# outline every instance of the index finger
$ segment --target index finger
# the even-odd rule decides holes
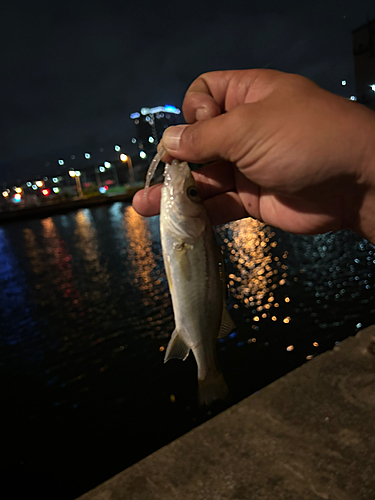
[[[251,69],[249,70],[237,70],[215,71],[202,74],[191,84],[186,93],[182,107],[184,116],[187,123],[193,123],[201,119],[212,118],[232,109],[237,106],[244,103],[256,102],[264,98],[271,92],[276,81],[282,77],[282,73],[274,70],[260,69]]]
[[[190,86],[186,92],[182,108],[185,119],[187,123],[193,123],[201,119],[212,118],[221,114],[224,110],[223,104],[224,102],[223,98],[225,94],[225,90],[230,76],[227,71],[217,71],[215,72],[205,73],[199,76]]]

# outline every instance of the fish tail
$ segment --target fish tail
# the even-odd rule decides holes
[[[213,401],[221,399],[225,399],[228,395],[228,388],[223,376],[219,371],[215,370],[216,371],[209,371],[206,376],[203,380],[198,380],[199,385],[198,389],[199,395],[199,400],[201,405],[210,405]]]

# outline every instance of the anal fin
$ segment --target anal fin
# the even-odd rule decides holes
[[[185,360],[189,354],[190,350],[190,346],[187,346],[180,333],[175,329],[172,335],[167,348],[164,360],[164,363],[171,359],[176,359],[174,358]]]

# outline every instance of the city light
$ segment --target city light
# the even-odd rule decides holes
[[[48,196],[50,194],[50,190],[48,189],[44,189],[43,188],[42,193],[44,196]]]
[[[347,81],[346,80],[342,80],[341,82],[342,86],[343,86],[347,85]]]
[[[165,112],[179,114],[180,112],[180,110],[174,106],[172,105],[165,105],[164,108]]]
[[[82,198],[83,196],[82,188],[80,179],[81,173],[81,171],[72,169],[68,171],[70,177],[75,178],[77,190],[79,197]]]
[[[73,177],[77,177],[81,176],[81,172],[77,170],[69,170],[69,176],[75,178]]]
[[[13,196],[13,201],[17,203],[21,201],[21,194],[18,193]]]
[[[350,95],[350,100],[353,101],[357,101],[357,97],[353,95],[351,97]]]
[[[375,84],[371,84],[370,87],[373,92],[375,92]]]
[[[103,194],[108,190],[108,186],[102,186],[99,188],[99,192],[102,194]]]
[[[127,163],[129,170],[129,175],[130,183],[134,183],[134,175],[132,161],[131,157],[127,155],[122,153],[119,157],[122,162],[127,162]]]
[[[148,119],[152,126],[155,122],[154,115],[162,117],[164,113],[171,113],[178,114],[182,112],[172,104],[166,104],[163,106],[143,107],[138,111],[130,114],[131,119],[140,122]],[[42,177],[36,181],[28,181],[23,184],[23,188],[27,188],[36,191],[39,189],[44,191],[42,195],[47,196],[46,191],[49,194],[62,192],[57,186],[63,182],[64,176],[57,177]],[[55,157],[54,161],[44,162],[44,166],[49,166],[57,163],[60,167],[68,168],[68,173],[70,177],[76,179],[78,192],[80,192],[78,184],[81,172],[69,166],[78,163],[70,161],[83,156],[88,160],[92,158],[91,152],[77,152],[77,156],[73,154],[67,154],[66,159]],[[140,159],[147,159],[149,155],[145,149],[148,144],[156,145],[157,139],[152,135],[146,136],[141,142],[135,137],[130,137],[131,143],[139,145],[138,153]],[[129,182],[134,181],[131,159],[127,154],[121,152],[126,148],[117,143],[111,145],[114,151],[119,154],[118,158],[124,163],[128,163],[125,167],[129,169]],[[115,181],[117,176],[116,172],[116,159],[114,162],[106,161],[99,166],[95,166],[96,175],[99,183],[98,171],[104,173],[107,169],[111,169],[112,175]],[[0,192],[2,197],[17,201],[18,197],[14,198],[14,193],[21,195],[21,199],[23,199],[23,189],[18,186],[12,186],[12,190]],[[25,189],[25,193],[31,195],[31,191]],[[375,85],[370,85],[371,89],[375,91]],[[50,183],[52,184],[48,189],[47,186]],[[98,151],[104,151],[102,147]],[[65,180],[67,171],[65,170]]]
[[[150,114],[154,114],[164,112],[176,114],[180,114],[181,111],[179,109],[172,105],[167,105],[163,106],[158,106],[151,108],[143,107],[140,111],[143,116]],[[137,118],[139,117],[139,113],[133,113],[130,118]]]

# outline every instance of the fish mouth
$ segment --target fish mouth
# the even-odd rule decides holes
[[[190,170],[189,166],[187,162],[181,162],[175,158],[171,164],[166,164],[164,171],[164,185],[167,187],[173,187],[174,190],[178,190],[183,189],[184,184],[186,179],[190,174]]]

